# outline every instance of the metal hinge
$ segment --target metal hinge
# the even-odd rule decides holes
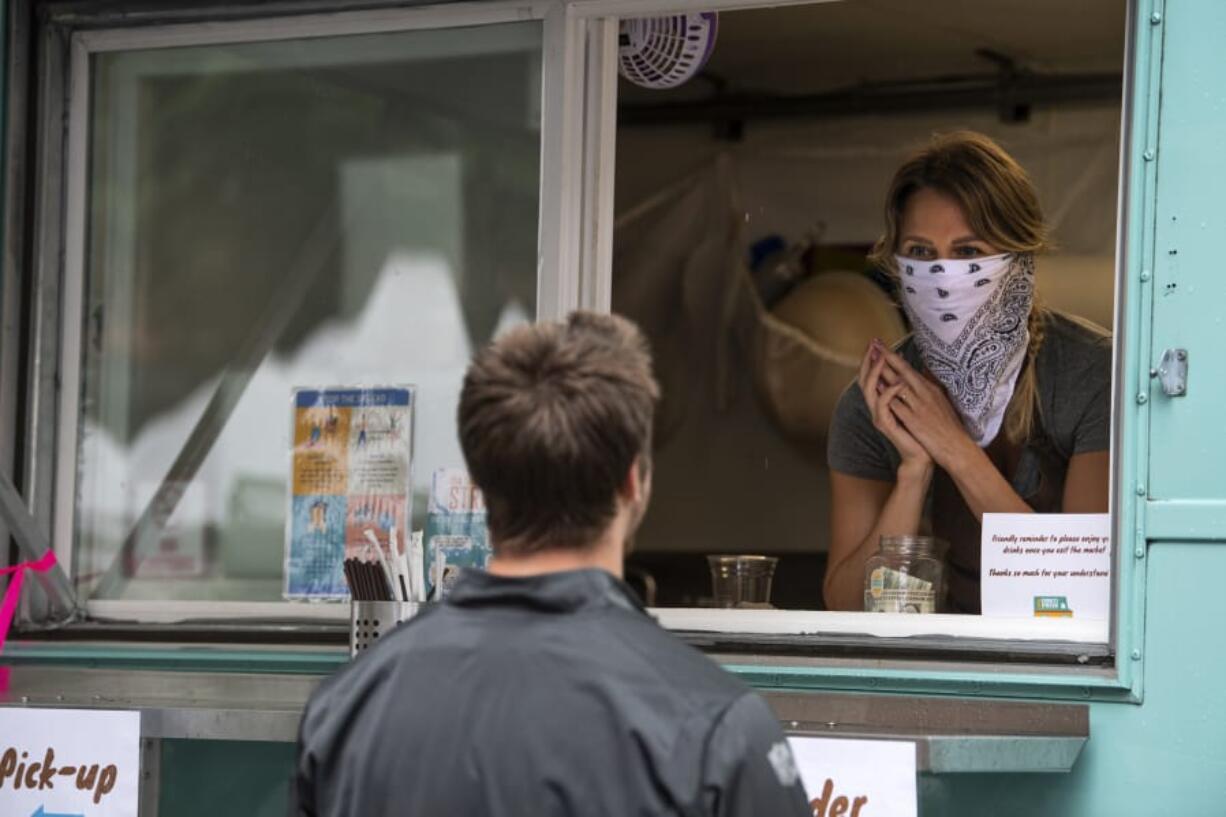
[[[1171,348],[1165,350],[1157,368],[1151,369],[1151,378],[1157,378],[1164,394],[1170,397],[1184,396],[1187,392],[1188,354],[1186,350],[1181,348]]]

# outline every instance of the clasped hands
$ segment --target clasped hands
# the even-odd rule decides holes
[[[933,463],[951,473],[963,456],[978,448],[965,429],[959,416],[940,385],[916,371],[904,358],[888,348],[877,338],[870,343],[861,364],[858,381],[875,426],[899,451],[904,469],[917,469],[929,474]]]

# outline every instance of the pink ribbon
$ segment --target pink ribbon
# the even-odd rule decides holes
[[[26,571],[31,570],[41,573],[51,570],[56,564],[56,558],[53,551],[49,550],[39,560],[19,563],[11,567],[0,570],[0,576],[12,574],[12,578],[0,605],[0,652],[2,652],[15,613]]]

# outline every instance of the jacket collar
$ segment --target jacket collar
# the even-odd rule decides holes
[[[588,608],[615,606],[646,613],[644,607],[628,586],[608,572],[596,567],[577,570],[547,573],[526,577],[504,577],[473,569],[467,569],[461,574],[445,602],[461,607],[499,606],[528,608],[544,612],[569,613]]]

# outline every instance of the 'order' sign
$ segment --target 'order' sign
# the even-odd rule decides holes
[[[140,714],[135,712],[0,707],[0,817],[135,817],[138,809]]]
[[[914,743],[897,741],[790,737],[789,742],[815,817],[917,817],[916,750]]]

